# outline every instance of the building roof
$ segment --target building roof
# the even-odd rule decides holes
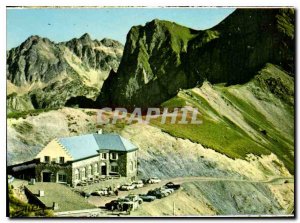
[[[75,160],[99,154],[97,150],[106,150],[124,152],[128,152],[133,151],[139,149],[128,140],[116,134],[88,134],[86,135],[75,136],[71,137],[59,138],[58,141],[70,154]]]

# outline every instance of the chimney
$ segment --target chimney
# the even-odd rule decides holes
[[[97,132],[98,134],[102,134],[103,132],[102,128],[101,130],[100,128]]]

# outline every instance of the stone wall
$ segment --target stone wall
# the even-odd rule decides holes
[[[101,165],[106,165],[107,167],[106,174],[104,175],[108,175],[110,166],[109,165],[109,159],[105,160],[101,159],[102,158],[99,155],[85,159],[79,160],[72,163],[72,185],[76,185],[81,180],[84,178],[88,178],[93,176],[94,175],[101,175]],[[84,168],[87,173],[90,165],[91,167],[91,174],[89,175],[87,174],[83,177],[81,173],[82,169]],[[79,171],[79,180],[76,179],[76,171]],[[99,165],[98,166],[97,170],[95,172],[95,164]]]
[[[57,176],[58,172],[64,173],[66,176],[66,182],[67,184],[71,184],[72,182],[72,169],[70,164],[62,165],[57,164],[53,163],[53,164],[44,163],[40,163],[36,166],[35,171],[36,181],[41,182],[42,182],[42,173],[45,172],[50,172],[52,173],[50,182],[58,182],[57,180]]]
[[[126,160],[127,165],[126,166],[126,176],[128,177],[135,178],[137,175],[137,151],[135,151],[127,153]]]

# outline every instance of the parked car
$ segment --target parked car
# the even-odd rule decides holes
[[[110,201],[110,202],[105,204],[105,208],[112,211],[114,210],[118,210],[119,208],[119,204],[118,200],[114,200]]]
[[[138,200],[132,201],[130,198],[126,197],[124,198],[119,198],[118,201],[119,205],[119,209],[122,211],[135,210],[139,207],[139,203]]]
[[[154,196],[159,199],[160,199],[169,195],[170,194],[165,191],[161,191],[161,190],[160,188],[156,188],[156,189],[148,191],[147,195]]]
[[[153,177],[148,179],[148,183],[152,184],[161,182],[161,180],[160,179],[156,177]]]
[[[138,202],[138,204],[142,204],[143,202],[143,201],[138,195],[130,194],[131,195],[127,195],[125,198],[129,199],[129,200],[134,202]]]
[[[161,187],[160,190],[162,192],[164,192],[168,194],[169,195],[174,192],[174,189],[165,187]]]
[[[95,191],[90,194],[93,196],[103,196],[102,192],[101,194],[100,191]]]
[[[80,194],[82,196],[86,198],[90,197],[92,195],[88,192],[81,191]]]
[[[121,186],[120,189],[120,190],[125,191],[127,191],[135,189],[135,186],[131,184],[125,184]]]
[[[113,191],[108,189],[109,188],[102,188],[102,189],[95,191],[92,193],[91,194],[91,195],[98,196],[106,196],[113,195],[114,193]]]
[[[169,182],[166,184],[165,185],[166,188],[170,188],[176,190],[177,190],[181,187],[180,186],[179,184],[174,184],[173,182]]]
[[[134,185],[135,188],[142,188],[144,185],[142,181],[140,179],[139,181],[135,181],[131,184]]]
[[[145,202],[151,202],[155,200],[156,198],[156,196],[153,196],[145,194],[139,194],[139,197]]]
[[[148,181],[149,179],[144,178],[140,180],[144,183],[142,184],[148,184]]]

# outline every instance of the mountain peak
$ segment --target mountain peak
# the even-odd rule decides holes
[[[28,48],[32,45],[34,45],[41,42],[46,43],[50,43],[51,41],[49,39],[41,37],[37,35],[32,35],[28,37],[20,46],[22,48]]]
[[[90,35],[87,33],[85,33],[78,39],[87,40],[91,41],[92,40]]]
[[[105,46],[110,47],[123,47],[123,44],[122,44],[118,41],[111,39],[108,38],[104,38],[99,42]]]

